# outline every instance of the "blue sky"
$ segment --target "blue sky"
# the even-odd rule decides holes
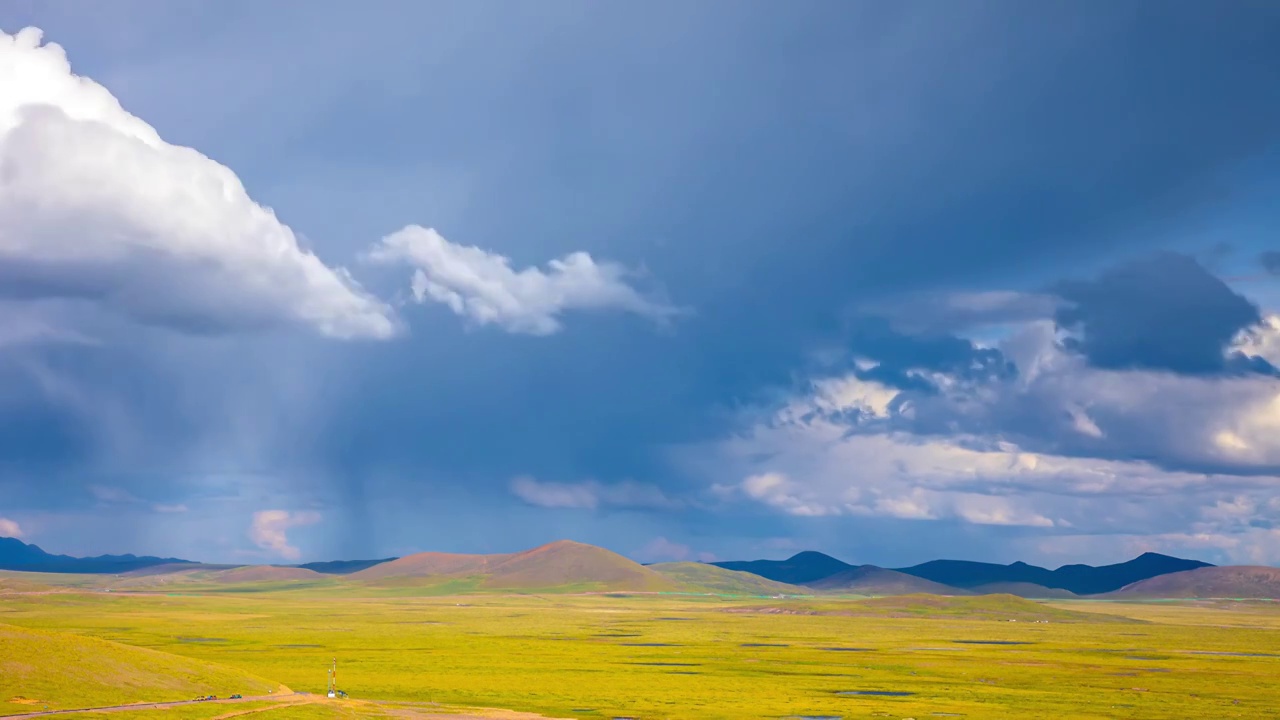
[[[1239,563],[1280,563],[1280,284],[1275,196],[1280,188],[1280,10],[1272,3],[683,3],[257,3],[232,0],[214,4],[13,2],[0,9],[0,171],[0,510],[0,531],[66,553],[137,552],[239,562],[381,556],[423,550],[510,551],[569,536],[643,559],[776,557],[816,548],[855,562],[900,565],[941,556],[1052,563],[1116,561],[1148,549]]]

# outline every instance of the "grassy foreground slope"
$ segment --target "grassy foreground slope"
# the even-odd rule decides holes
[[[258,695],[279,688],[278,684],[239,669],[153,650],[128,646],[92,637],[0,625],[0,714],[13,714],[38,710],[46,706],[55,709],[94,707],[140,702],[187,700],[202,694],[228,695],[234,693]]]
[[[656,563],[647,567],[676,582],[682,591],[730,595],[767,596],[784,595],[812,595],[811,589],[773,581],[748,572],[730,570],[706,563],[690,562]]]

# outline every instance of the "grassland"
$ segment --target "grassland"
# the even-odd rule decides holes
[[[240,669],[182,656],[120,644],[93,637],[0,625],[0,715],[43,709],[52,702],[54,708],[89,707],[145,701],[188,700],[213,688],[227,688],[246,695],[260,694],[277,689],[279,685]]]
[[[306,691],[323,691],[326,663],[338,657],[341,684],[354,698],[515,709],[563,718],[728,719],[808,716],[921,718],[949,714],[972,718],[1272,718],[1279,703],[1280,609],[1276,604],[1059,602],[1046,604],[1004,597],[755,600],[667,595],[486,595],[443,597],[357,597],[322,589],[198,594],[69,592],[0,597],[0,622],[138,646],[223,667]],[[386,706],[263,709],[260,718],[386,715]],[[60,708],[95,703],[113,692],[78,697],[59,685],[39,691]],[[903,696],[839,695],[851,691],[905,692]],[[29,694],[5,680],[0,693]],[[136,711],[139,717],[163,717],[167,711]],[[21,657],[41,657],[40,648],[26,648]]]

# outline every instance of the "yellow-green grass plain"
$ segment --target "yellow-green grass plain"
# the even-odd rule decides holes
[[[972,718],[1275,718],[1280,707],[1280,607],[1273,603],[1124,603],[1069,601],[1040,604],[1006,596],[942,599],[931,597],[884,598],[756,599],[630,594],[540,594],[360,597],[347,588],[303,586],[287,591],[274,584],[258,592],[104,593],[68,587],[57,593],[0,595],[0,624],[93,637],[211,663],[303,691],[323,692],[328,662],[338,657],[340,685],[356,699],[408,701],[532,711],[559,718],[728,719],[814,716],[915,718],[957,716]],[[284,707],[261,712],[259,718],[363,716],[363,708],[353,705]],[[112,695],[108,690],[91,701],[53,683],[38,700],[57,708],[93,706]],[[29,692],[0,676],[0,701]],[[901,697],[837,694],[852,691],[913,692]],[[133,712],[139,717],[168,717],[166,710]],[[210,686],[208,692],[222,696],[240,690]],[[31,710],[0,704],[7,713]]]

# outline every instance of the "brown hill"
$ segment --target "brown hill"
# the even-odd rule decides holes
[[[347,577],[357,580],[371,581],[392,578],[432,577],[439,576],[468,576],[486,573],[491,565],[511,557],[510,554],[476,555],[472,554],[456,554],[432,552],[424,552],[407,556],[353,573]]]
[[[713,564],[697,562],[669,562],[650,565],[650,569],[660,573],[677,584],[681,591],[727,595],[771,596],[785,595],[812,595],[811,588],[772,581],[753,573],[726,569]]]
[[[969,588],[971,592],[978,595],[1001,594],[1006,594],[1028,599],[1070,599],[1080,597],[1069,590],[1057,588],[1050,588],[1027,582],[995,582]]]
[[[260,566],[243,566],[215,573],[210,579],[214,582],[227,584],[240,583],[309,580],[325,580],[326,576],[311,570],[294,567]]]
[[[503,589],[561,588],[639,591],[675,589],[676,583],[661,574],[613,552],[591,545],[563,540],[529,550],[512,554],[468,555],[437,553],[419,553],[375,566],[350,575],[350,579],[376,584],[392,583],[403,586],[419,580],[426,584],[458,580],[472,580],[476,589],[490,590]]]
[[[900,572],[869,565],[864,565],[845,570],[823,579],[805,584],[810,588],[831,592],[840,592],[864,595],[886,596],[924,593],[936,595],[970,595],[970,592]]]
[[[1221,567],[1207,567],[1164,575],[1133,583],[1107,596],[1120,598],[1227,598],[1280,599],[1280,568],[1261,566],[1225,566]]]
[[[565,585],[598,584],[612,590],[660,590],[673,589],[675,584],[663,575],[604,548],[563,540],[508,556],[490,566],[487,579],[481,585],[491,588],[553,587]]]

